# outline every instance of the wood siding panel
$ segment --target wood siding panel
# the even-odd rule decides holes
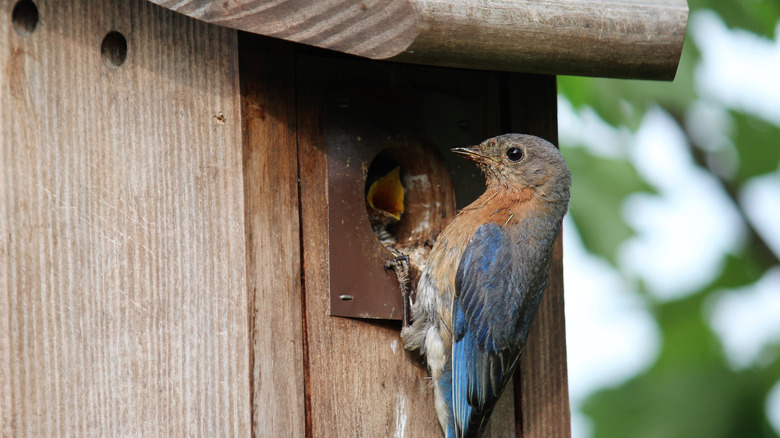
[[[254,437],[303,437],[305,429],[300,244],[298,184],[298,166],[294,62],[294,44],[242,34],[240,39],[244,153],[244,162],[247,250],[247,275],[250,304],[250,320],[253,404],[252,408]]]
[[[34,32],[24,38],[10,28],[12,1],[0,1],[2,140],[0,144],[0,354],[0,386],[3,436],[247,436],[250,431],[249,353],[239,97],[236,32],[191,20],[141,0],[36,1],[40,20]],[[101,57],[101,41],[113,29],[127,39],[127,60],[117,68],[107,66]]]

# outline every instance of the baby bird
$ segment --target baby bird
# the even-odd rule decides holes
[[[423,353],[432,377],[438,418],[447,438],[478,437],[488,422],[491,412],[517,365],[545,287],[551,262],[553,246],[569,204],[571,175],[561,153],[549,142],[531,135],[507,134],[486,140],[477,146],[452,149],[458,154],[477,163],[486,176],[486,189],[483,195],[459,212],[436,241],[419,281],[412,310],[413,323],[401,330],[405,348]]]

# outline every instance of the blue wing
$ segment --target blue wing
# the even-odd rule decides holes
[[[497,401],[514,370],[523,347],[546,280],[546,274],[540,286],[537,270],[523,266],[523,251],[500,226],[494,223],[488,223],[478,228],[461,258],[456,278],[456,293],[453,305],[453,343],[451,376],[452,380],[452,409],[455,429],[458,437],[476,436],[486,424]]]

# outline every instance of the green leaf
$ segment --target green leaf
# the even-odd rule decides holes
[[[750,369],[735,371],[729,367],[720,341],[709,325],[705,308],[715,291],[743,287],[757,281],[777,260],[753,235],[737,253],[725,255],[723,267],[708,284],[696,293],[680,300],[654,303],[653,312],[663,335],[662,350],[656,363],[645,373],[618,387],[597,392],[586,401],[582,410],[591,418],[595,438],[649,438],[684,437],[688,438],[779,437],[766,420],[764,403],[768,392],[780,379],[780,359],[769,354],[767,361]],[[562,146],[573,175],[571,214],[589,251],[615,262],[616,250],[633,232],[622,220],[622,204],[627,197],[638,191],[651,191],[628,162],[591,156],[586,150]],[[700,53],[691,39],[687,38],[675,81],[671,83],[570,77],[558,77],[559,92],[570,100],[575,108],[592,107],[608,124],[636,129],[648,108],[659,105],[680,119],[697,100],[694,70],[700,59]],[[780,163],[780,127],[743,113],[732,112],[735,127],[729,134],[739,156],[739,164],[734,179],[723,181],[729,193],[739,193],[741,185],[753,177],[777,170]],[[712,9],[732,28],[740,28],[774,39],[780,12],[780,0],[689,0],[692,15],[698,9]]]
[[[565,76],[558,76],[558,91],[569,99],[575,108],[590,106],[608,123],[614,126],[626,126],[633,130],[638,128],[646,110],[651,106],[658,104],[675,111],[682,113],[696,96],[693,85],[693,69],[699,55],[693,43],[686,40],[676,78],[673,82],[630,80]]]
[[[742,287],[753,283],[761,278],[761,277],[771,265],[763,258],[752,252],[749,246],[746,251],[738,255],[727,255],[724,266],[720,274],[707,289],[710,291],[721,289],[730,289]]]
[[[689,7],[691,11],[705,8],[714,10],[726,23],[730,28],[741,28],[766,37],[774,39],[777,23],[780,18],[780,3],[776,0],[689,0]]]
[[[595,422],[593,438],[681,438],[776,437],[763,414],[763,404],[765,380],[748,372],[735,375],[721,364],[713,363],[706,366],[687,366],[649,373],[619,388],[598,393],[587,402],[584,410],[586,414],[609,413],[609,420]]]
[[[776,437],[764,416],[763,404],[768,390],[778,379],[776,367],[736,372],[728,367],[720,344],[703,317],[702,306],[706,299],[706,294],[697,294],[682,300],[661,304],[655,310],[664,337],[662,354],[656,364],[646,373],[618,388],[605,390],[595,394],[586,401],[584,408],[585,413],[598,419],[595,423],[594,437],[687,438]]]
[[[780,163],[780,127],[746,114],[732,112],[736,130],[733,141],[738,151],[740,161],[736,177],[736,181],[743,183],[752,177],[777,170]]]
[[[589,154],[584,148],[567,147],[563,145],[562,150],[573,176],[572,195],[570,213],[582,237],[584,245],[592,252],[600,255],[615,263],[617,251],[622,242],[633,235],[633,231],[625,223],[622,218],[622,203],[630,195],[639,191],[652,192],[652,188],[642,180],[632,165],[626,161],[599,157]]]

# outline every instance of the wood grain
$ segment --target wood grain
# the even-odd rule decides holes
[[[432,65],[538,73],[670,80],[674,78],[681,53],[687,24],[688,8],[685,0],[485,0],[249,0],[238,3],[213,0],[149,0],[189,16],[220,25],[366,57]]]
[[[35,0],[41,17],[35,32],[25,38],[8,29],[13,1],[1,0],[0,5],[1,88],[0,199],[0,368],[0,398],[3,436],[247,436],[250,432],[249,353],[239,95],[236,32],[191,20],[140,0]],[[107,67],[101,58],[101,40],[113,29],[127,37],[127,59],[119,68]]]
[[[416,15],[409,0],[255,0],[236,2],[201,0],[149,0],[162,6],[200,20],[245,31],[352,54],[378,59],[388,58],[404,50],[413,41],[416,30]]]
[[[563,286],[563,264],[562,239],[559,235],[554,248],[553,259],[546,290],[533,324],[519,370],[515,375],[515,408],[518,436],[524,438],[567,438],[571,436],[571,426],[568,388]],[[505,78],[506,120],[507,130],[537,135],[557,145],[557,105],[556,80],[554,76],[514,74],[507,74]]]
[[[239,37],[240,46],[244,148],[244,185],[246,212],[247,258],[247,277],[249,290],[253,401],[252,406],[253,434],[259,437],[303,437],[305,432],[304,376],[298,183],[298,162],[296,131],[294,48],[293,44],[244,34]]]
[[[316,84],[299,79],[323,74],[299,63],[299,48],[269,39],[242,38],[241,90],[236,33],[172,14],[141,0],[37,1],[41,19],[32,35],[22,37],[10,28],[11,0],[0,0],[0,305],[0,432],[2,436],[334,436],[441,436],[425,371],[417,358],[403,350],[397,324],[330,317],[328,298],[327,140],[328,111],[322,100],[335,81]],[[452,147],[514,129],[555,139],[555,77],[455,71],[408,65],[367,63],[360,67],[338,55],[318,53],[340,65],[333,77],[349,77],[348,90],[378,92],[369,71],[379,71],[390,84],[407,84],[408,93],[425,104],[395,109],[412,123],[371,116],[384,129],[422,133]],[[559,252],[515,389],[504,396],[487,436],[562,437],[569,431],[560,258]],[[128,58],[118,69],[106,66],[100,56],[101,40],[112,29],[128,38]],[[448,165],[466,175],[459,160],[447,156]],[[396,96],[396,89],[384,84],[379,96]],[[456,186],[457,197],[476,188]],[[459,114],[458,101],[470,109]],[[388,107],[376,105],[377,115]]]
[[[408,48],[394,60],[436,65],[551,74],[673,80],[682,50],[688,13],[686,0],[546,0],[529,2],[525,0],[501,1],[413,0],[418,14],[418,36]]]
[[[11,288],[9,268],[10,252],[10,225],[8,221],[8,180],[10,164],[5,161],[5,149],[10,137],[11,133],[3,121],[9,118],[7,99],[9,62],[11,52],[12,24],[10,11],[12,7],[10,0],[0,0],[0,160],[0,194],[0,437],[11,437],[13,432],[13,397],[10,389],[12,377],[11,371],[12,363],[11,358],[13,342],[10,321],[11,310],[10,305],[10,292]]]

